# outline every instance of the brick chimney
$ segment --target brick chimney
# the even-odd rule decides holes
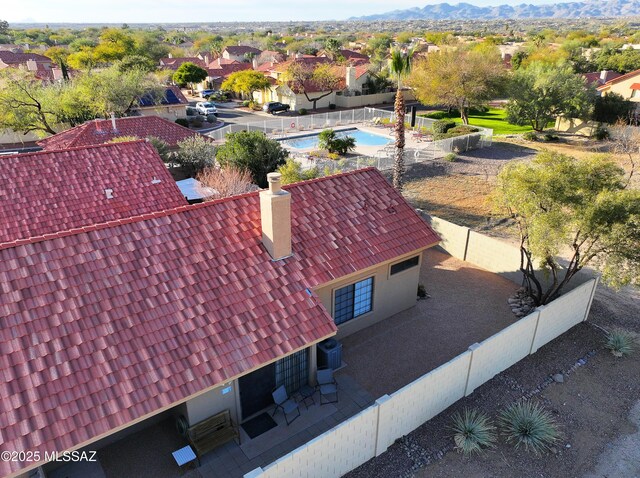
[[[269,253],[274,260],[284,259],[292,254],[291,243],[291,197],[290,193],[281,189],[281,173],[268,173],[267,178],[270,188],[259,192],[260,200],[262,235],[262,242]]]

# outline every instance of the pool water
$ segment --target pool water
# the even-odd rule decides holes
[[[341,138],[347,136],[355,137],[356,142],[356,146],[381,146],[389,144],[394,140],[392,138],[370,133],[355,129],[349,130],[336,132],[336,136]],[[318,148],[318,134],[287,140],[281,141],[283,146],[298,149]]]

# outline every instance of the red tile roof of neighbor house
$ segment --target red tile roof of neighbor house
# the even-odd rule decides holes
[[[258,55],[263,51],[254,47],[238,45],[236,46],[231,45],[224,48],[223,52],[226,51],[231,55],[238,56],[242,56],[248,53]]]
[[[149,137],[156,137],[164,141],[172,148],[176,147],[178,142],[200,134],[158,116],[139,116],[135,117],[116,118],[116,131],[113,130],[111,119],[92,120],[70,129],[36,142],[43,148],[48,151],[80,146],[86,146],[106,143],[118,137],[133,136],[142,139]]]
[[[164,164],[151,145],[143,141],[98,146],[4,156],[0,162],[0,246],[13,241],[91,225],[165,209],[174,208],[187,203]],[[113,199],[107,199],[105,189],[113,190]]]
[[[598,86],[621,76],[623,74],[613,71],[604,71],[604,75],[605,77],[603,81],[602,76],[602,72],[596,72],[584,73],[583,76],[586,80],[589,85],[594,84],[594,83]]]
[[[230,60],[219,58],[209,64],[207,70],[209,77],[216,78],[225,78],[232,73],[239,71],[252,69],[252,63],[239,62],[235,60]]]
[[[37,62],[51,63],[52,61],[50,58],[43,55],[32,53],[15,53],[11,51],[0,51],[0,61],[1,61],[8,65],[14,65],[25,64],[29,60],[33,60]]]
[[[336,333],[334,322],[311,288],[437,243],[439,238],[376,169],[366,169],[286,186],[292,197],[292,256],[273,262],[261,242],[259,195],[255,192],[68,232],[0,249],[0,285],[4,295],[1,305],[0,354],[0,418],[4,449],[43,451],[64,450],[87,444],[115,429],[179,403],[196,394]],[[0,473],[16,471],[22,464],[0,461]]]
[[[206,65],[203,60],[197,57],[179,57],[175,58],[173,57],[171,58],[161,58],[159,61],[160,66],[166,69],[176,70],[184,63],[193,63],[205,69]]]
[[[632,84],[630,88],[632,89],[630,90],[640,90],[640,83],[635,83],[633,84]]]
[[[615,84],[633,77],[638,76],[640,77],[640,69],[633,71],[617,77],[610,80],[605,83],[597,88],[598,90],[605,89],[610,86],[610,85]]]

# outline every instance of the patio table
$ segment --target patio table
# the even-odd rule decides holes
[[[191,446],[187,445],[187,446],[173,452],[171,452],[177,464],[181,469],[183,465],[195,462],[197,457]]]

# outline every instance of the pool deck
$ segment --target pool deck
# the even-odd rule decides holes
[[[362,124],[351,124],[332,128],[337,132],[354,129],[364,132],[380,136],[387,137],[392,141],[389,145],[392,145],[395,138],[393,129],[389,127],[377,126],[370,126]],[[355,153],[360,155],[374,157],[388,145],[376,145],[372,146],[356,145]],[[297,132],[277,137],[278,139],[285,140],[300,138],[308,136],[316,135],[327,128],[298,131]],[[405,148],[410,148],[419,149],[426,144],[418,141],[413,137],[411,130],[406,130],[405,135]],[[285,146],[289,151],[303,155],[317,149],[312,147],[308,148],[288,148]]]

